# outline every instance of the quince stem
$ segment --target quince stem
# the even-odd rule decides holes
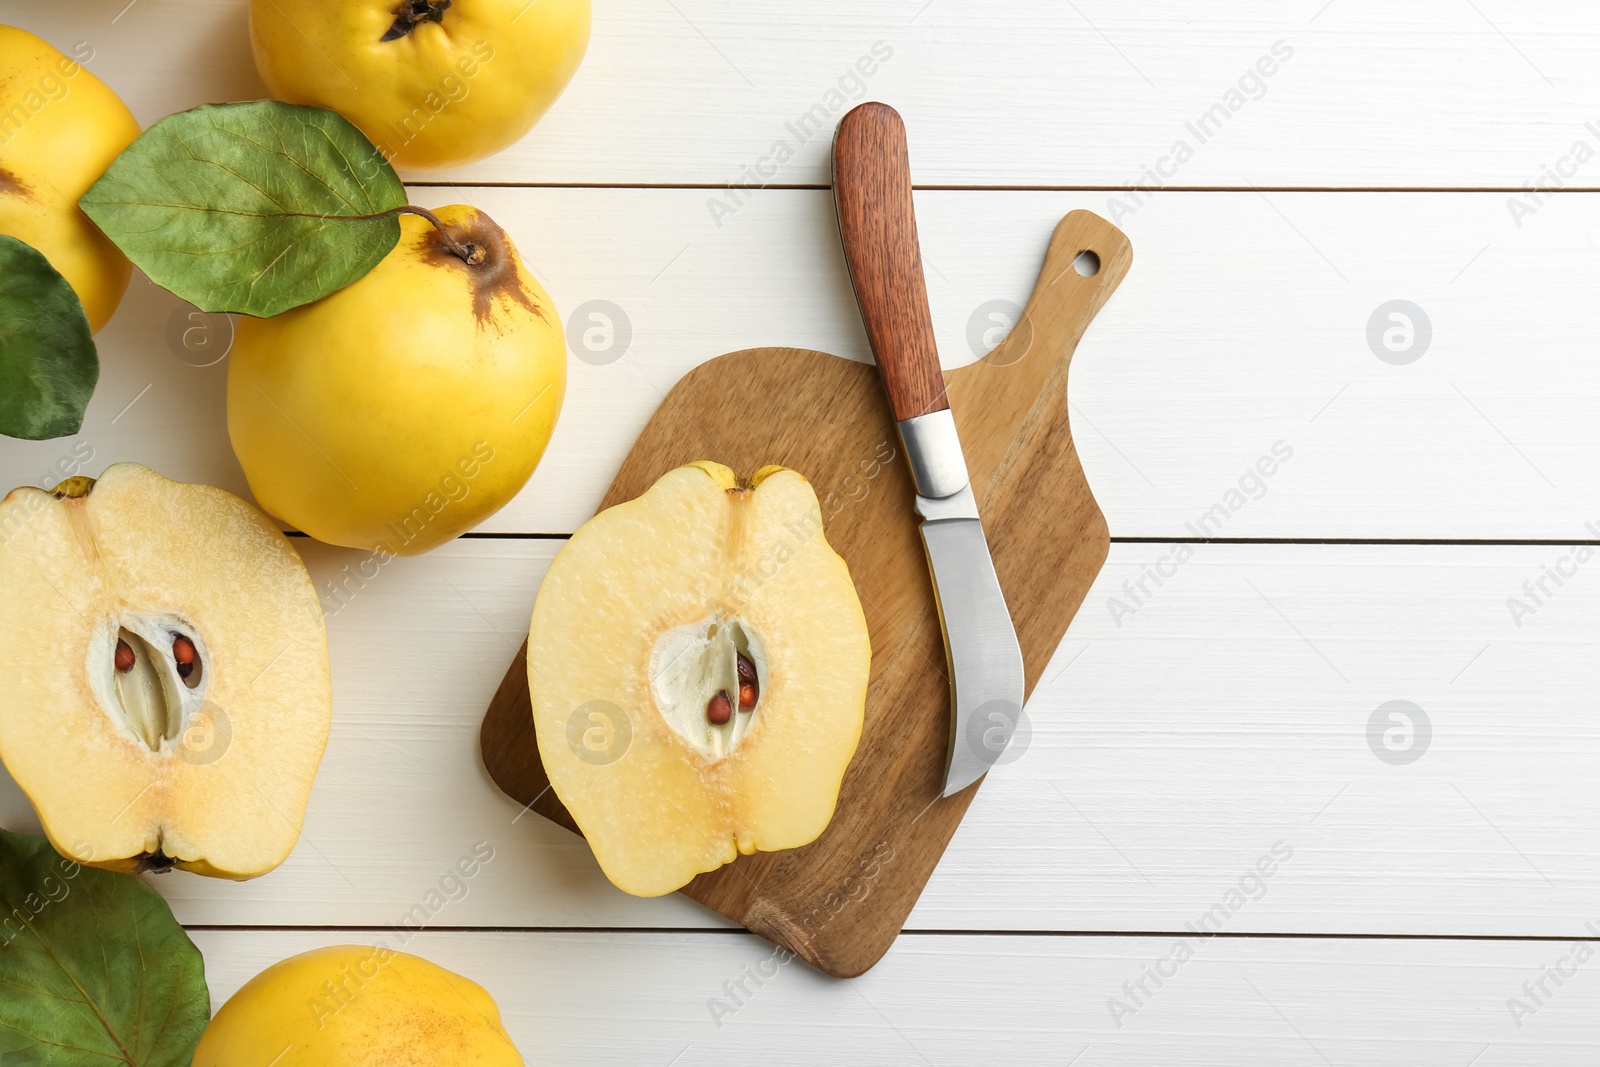
[[[400,214],[413,214],[424,218],[435,227],[443,241],[452,253],[469,265],[475,266],[481,263],[485,257],[484,249],[473,243],[461,243],[453,236],[445,223],[431,211],[414,205],[408,205],[394,210]]]

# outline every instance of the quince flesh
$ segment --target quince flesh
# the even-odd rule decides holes
[[[7,700],[0,710],[0,759],[34,805],[51,844],[68,859],[120,871],[182,869],[233,879],[253,878],[278,866],[293,849],[329,731],[332,693],[321,607],[301,558],[282,533],[257,510],[223,490],[171,481],[140,465],[124,463],[110,466],[98,480],[74,478],[51,490],[19,487],[0,501],[0,674]]]
[[[727,466],[703,461],[670,471],[642,496],[604,511],[582,527],[555,558],[539,589],[528,641],[528,675],[540,755],[557,795],[579,825],[605,874],[623,890],[644,897],[665,894],[743,854],[799,847],[818,837],[832,818],[841,782],[861,734],[871,654],[867,625],[846,564],[827,544],[816,494],[802,475],[780,467],[765,467],[744,487]]]

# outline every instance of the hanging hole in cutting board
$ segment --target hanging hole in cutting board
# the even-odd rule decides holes
[[[1102,266],[1099,256],[1093,250],[1083,250],[1078,253],[1073,262],[1073,266],[1077,274],[1086,277],[1091,277],[1097,274]]]

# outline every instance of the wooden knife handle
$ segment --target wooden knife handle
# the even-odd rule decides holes
[[[834,142],[833,176],[837,213],[845,258],[872,351],[897,421],[948,409],[929,308],[916,228],[905,128],[899,113],[884,103],[868,102],[853,109],[840,121]]]

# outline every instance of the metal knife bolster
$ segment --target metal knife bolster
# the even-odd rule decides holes
[[[954,519],[979,519],[976,501],[951,410],[947,408],[900,421],[897,426],[912,474],[917,496],[916,512],[926,521]]]

